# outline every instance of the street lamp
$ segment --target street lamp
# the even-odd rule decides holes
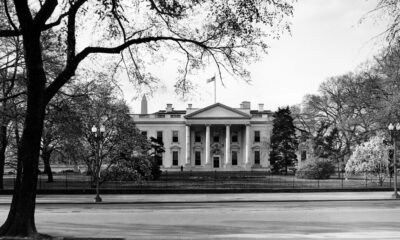
[[[388,127],[388,129],[390,133],[392,142],[393,142],[393,162],[394,180],[394,192],[392,196],[392,198],[396,199],[400,198],[399,194],[397,192],[397,170],[396,147],[396,143],[397,137],[400,132],[400,123],[396,123],[396,125],[393,125],[391,122]]]
[[[95,202],[102,202],[102,200],[99,194],[99,184],[101,168],[102,163],[101,158],[101,149],[100,144],[102,141],[104,137],[105,127],[104,125],[100,125],[98,129],[94,124],[91,130],[92,134],[96,143],[95,160],[95,173],[94,173],[96,184],[96,193]]]

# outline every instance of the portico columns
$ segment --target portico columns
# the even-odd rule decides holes
[[[205,152],[206,159],[205,163],[206,165],[210,164],[210,125],[206,125],[206,136],[205,145],[206,145],[205,149],[206,153]]]
[[[246,165],[249,164],[250,161],[249,160],[250,154],[249,156],[250,152],[250,124],[246,124],[245,141],[245,163]]]
[[[226,145],[225,150],[225,166],[226,166],[230,163],[229,158],[230,160],[230,125],[226,125],[226,133],[225,137],[226,135],[225,147]]]
[[[190,125],[186,125],[186,153],[185,164],[188,165],[190,164]]]

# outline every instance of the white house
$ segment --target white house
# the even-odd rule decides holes
[[[187,110],[175,110],[171,104],[167,104],[166,109],[151,114],[147,114],[147,100],[143,96],[141,114],[131,114],[137,126],[147,138],[151,136],[163,140],[165,151],[162,157],[162,169],[178,169],[182,166],[186,169],[190,169],[195,171],[220,169],[221,170],[250,170],[256,168],[269,168],[269,143],[272,130],[272,113],[264,109],[263,104],[259,104],[258,110],[251,110],[250,102],[244,101],[239,108],[234,108],[218,103],[202,108],[194,108],[189,104]]]

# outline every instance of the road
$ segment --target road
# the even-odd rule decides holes
[[[400,239],[400,201],[375,200],[377,201],[337,201],[295,202],[244,202],[194,203],[167,203],[107,204],[38,204],[36,214],[37,230],[54,236],[90,238],[149,239]],[[4,221],[8,211],[8,205],[0,205],[0,220]]]

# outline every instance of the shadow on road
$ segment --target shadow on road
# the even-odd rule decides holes
[[[71,237],[67,237],[65,238],[60,238],[63,240],[125,240],[125,238],[87,238]]]

